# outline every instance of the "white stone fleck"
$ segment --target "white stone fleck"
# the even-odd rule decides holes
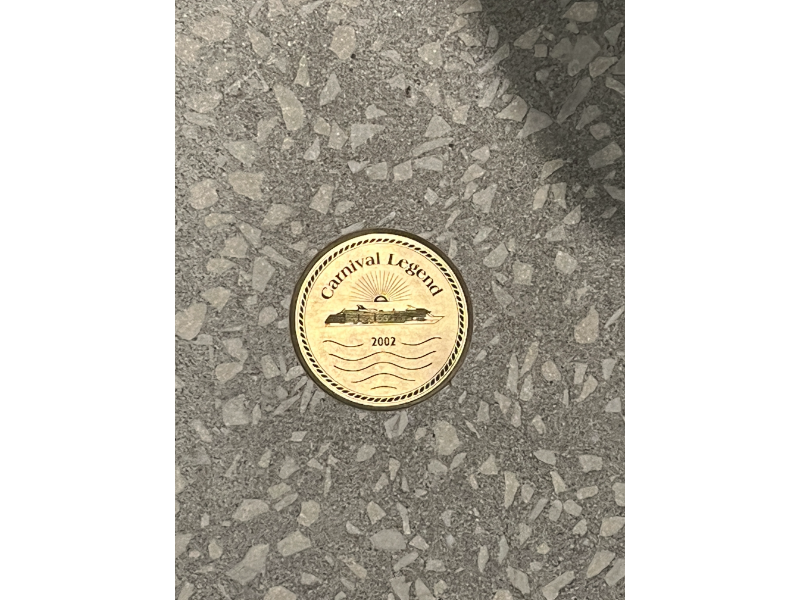
[[[489,30],[485,44],[486,48],[492,48],[496,47],[499,39],[499,33],[496,27],[490,24]]]
[[[411,583],[406,581],[404,576],[399,576],[389,580],[389,582],[393,591],[398,597],[401,600],[410,600],[409,592]]]
[[[540,515],[544,508],[548,503],[549,501],[547,497],[543,497],[538,500],[536,504],[532,510],[528,518],[528,521],[532,522]]]
[[[417,51],[420,58],[427,64],[435,68],[441,67],[443,63],[443,59],[441,47],[441,42],[430,42],[419,47]]]
[[[459,15],[473,13],[482,11],[482,6],[480,0],[466,0],[455,9],[455,13]]]
[[[540,589],[546,600],[555,600],[563,588],[573,581],[575,577],[573,571],[567,571],[559,576]]]
[[[574,517],[578,517],[582,511],[582,507],[573,500],[568,498],[563,505],[564,511]]]
[[[573,527],[572,532],[575,535],[582,536],[586,534],[588,530],[587,521],[584,519],[582,519]]]
[[[514,96],[510,103],[502,111],[495,116],[499,119],[504,119],[521,122],[525,116],[528,110],[527,103],[519,96]]]
[[[406,547],[406,543],[405,539],[401,533],[395,529],[384,529],[373,535],[370,539],[374,548],[377,550],[381,550],[393,552],[404,550]]]
[[[557,461],[556,455],[554,451],[545,449],[541,449],[534,452],[534,456],[541,461],[552,466],[555,466]]]
[[[365,118],[369,120],[376,119],[386,115],[386,112],[380,109],[374,104],[370,104],[365,111]]]
[[[578,457],[580,466],[584,473],[601,470],[603,466],[603,462],[602,457],[597,456],[593,455],[581,455]]]
[[[574,76],[586,67],[594,58],[600,50],[599,44],[589,35],[583,35],[578,37],[571,54],[567,67],[567,72],[569,76]]]
[[[613,536],[617,533],[624,527],[625,521],[624,516],[613,516],[611,517],[607,517],[602,519],[599,535],[602,537],[608,537]]]
[[[619,506],[624,507],[625,505],[625,484],[621,482],[613,483],[612,490],[613,490],[615,503]]]
[[[483,573],[488,562],[489,557],[488,550],[487,546],[483,545],[479,548],[478,559],[478,568],[479,572]]]
[[[375,445],[364,444],[358,450],[355,458],[356,462],[363,462],[369,460],[375,454],[376,450]]]
[[[575,2],[565,13],[562,18],[578,22],[591,22],[596,18],[598,11],[598,3],[593,1],[589,2]]]
[[[504,508],[508,509],[513,502],[520,485],[516,473],[508,471],[504,471],[504,478],[505,485],[504,492]]]
[[[483,176],[485,174],[485,170],[478,164],[477,163],[470,165],[464,173],[460,181],[463,183],[468,183]]]
[[[547,360],[542,366],[541,370],[543,378],[547,381],[553,382],[560,381],[562,377],[560,372],[557,366],[552,360]]]
[[[624,566],[625,560],[624,558],[617,558],[614,562],[611,569],[607,573],[604,579],[608,586],[615,586],[620,580],[624,578],[625,574]]]
[[[263,574],[265,570],[267,556],[269,548],[269,544],[257,544],[249,549],[243,559],[236,565],[225,573],[227,576],[242,585],[246,584],[253,580],[258,574]]]
[[[373,137],[384,130],[386,126],[379,124],[357,124],[352,124],[350,131],[350,137],[351,147],[355,149],[363,145]]]
[[[436,441],[436,451],[439,456],[450,456],[461,443],[458,437],[457,430],[448,421],[438,421],[434,426],[434,434]]]
[[[194,64],[197,60],[199,52],[202,47],[202,43],[199,41],[188,36],[182,35],[177,35],[175,45],[176,55],[179,59],[188,64]]]
[[[592,77],[585,77],[578,82],[573,90],[565,100],[556,118],[557,123],[563,123],[575,112],[577,108],[587,95],[592,85]]]
[[[444,166],[443,162],[440,158],[433,156],[427,156],[413,160],[413,167],[419,169],[439,172],[443,171]]]
[[[250,415],[244,404],[245,398],[244,394],[240,394],[224,403],[222,407],[222,414],[223,422],[226,427],[246,425],[250,424]],[[241,364],[238,369],[241,370]]]
[[[558,472],[554,470],[550,472],[552,483],[554,488],[554,492],[557,494],[565,492],[568,489],[564,481]]]
[[[388,176],[388,166],[387,162],[382,162],[375,165],[371,165],[365,169],[365,173],[367,177],[372,180],[386,180]]]
[[[297,600],[297,595],[292,592],[284,586],[279,585],[270,588],[267,592],[263,599],[264,600]]]
[[[609,89],[613,90],[620,94],[624,97],[625,93],[625,88],[623,84],[611,76],[607,76],[605,79],[605,86]],[[616,72],[615,68],[612,72]]]
[[[208,208],[216,203],[219,199],[217,192],[217,183],[212,179],[205,179],[192,185],[189,190],[189,203],[192,208],[199,210]]]
[[[488,108],[497,96],[497,92],[501,82],[500,77],[495,77],[486,88],[481,98],[477,103],[479,108]]]
[[[277,513],[281,511],[295,502],[299,497],[299,493],[292,493],[285,496],[278,502],[273,506],[273,507]]]
[[[484,401],[480,401],[476,421],[480,423],[488,422],[490,418],[489,413],[489,405]]]
[[[330,50],[341,60],[349,60],[355,51],[357,44],[356,37],[356,33],[353,27],[340,25],[335,28],[330,45]]]
[[[486,267],[493,268],[500,267],[505,261],[509,253],[506,246],[502,241],[484,258],[483,263]]]
[[[367,571],[362,565],[357,562],[351,557],[342,557],[341,559],[343,563],[347,566],[354,575],[363,581],[367,578]]]
[[[335,120],[331,126],[331,131],[330,133],[328,147],[337,150],[341,150],[347,142],[348,134],[345,130],[341,129]]]
[[[517,135],[517,139],[524,139],[532,134],[547,128],[554,122],[550,116],[540,111],[534,109],[530,109],[527,114],[527,117],[523,126]]]
[[[542,542],[542,543],[538,545],[536,549],[537,553],[544,555],[548,554],[550,552],[550,548],[547,542]]]
[[[577,269],[578,263],[576,259],[567,253],[559,250],[556,255],[555,260],[555,268],[561,273],[565,275],[570,275]]]
[[[593,305],[589,310],[587,316],[576,325],[574,331],[575,341],[580,344],[587,344],[595,342],[599,336],[599,316]]]
[[[551,500],[550,508],[548,512],[548,519],[553,522],[555,522],[559,519],[563,509],[563,503],[559,500]]]
[[[294,458],[290,456],[286,456],[280,468],[279,473],[279,477],[282,479],[286,479],[296,472],[300,468],[297,462]]]
[[[447,466],[439,460],[433,459],[428,464],[428,472],[435,475],[439,475],[447,473]]]
[[[204,323],[207,312],[207,305],[204,303],[194,303],[185,310],[176,313],[175,322],[175,332],[177,336],[185,340],[190,340],[195,338],[199,333]]]
[[[621,202],[625,202],[625,190],[616,186],[608,185],[603,185],[605,191],[615,200]]]
[[[460,105],[453,109],[452,118],[453,122],[457,124],[464,125],[467,123],[468,114],[470,106],[469,104],[463,104],[465,105]]]
[[[372,501],[371,500],[368,504],[366,509],[368,517],[370,521],[373,525],[379,521],[386,516],[385,512],[379,505]]]
[[[334,186],[330,184],[322,184],[317,192],[313,197],[310,204],[310,208],[322,214],[326,214],[330,206],[333,196]]]
[[[353,535],[363,535],[363,532],[351,523],[349,521],[345,523],[345,528],[347,532]]]
[[[300,515],[298,516],[297,521],[300,525],[308,527],[318,520],[320,513],[320,504],[312,500],[308,501],[302,502]]]
[[[281,109],[286,128],[290,131],[295,131],[300,129],[303,125],[305,121],[305,112],[303,106],[292,91],[284,86],[279,84],[275,84],[273,90],[276,98]]]
[[[309,161],[316,161],[320,154],[320,143],[318,138],[315,138],[311,145],[305,152],[303,156],[304,160]]]
[[[594,376],[590,375],[584,383],[582,390],[578,398],[576,398],[576,402],[583,402],[590,395],[595,391],[598,386],[598,382]]]
[[[594,169],[598,169],[612,164],[623,156],[623,151],[616,142],[612,142],[588,158],[589,166]]]
[[[592,559],[587,569],[586,578],[589,579],[597,575],[610,565],[616,555],[612,552],[605,550],[598,550]]]
[[[319,100],[319,106],[322,107],[332,102],[342,91],[337,77],[335,73],[332,73],[328,78],[325,85],[320,93]]]
[[[409,160],[404,162],[397,165],[393,168],[393,177],[394,181],[404,181],[409,179],[413,176],[412,165],[412,161]]]
[[[421,579],[417,578],[415,582],[414,587],[416,598],[419,600],[435,600],[434,596],[430,590]]]
[[[452,130],[451,126],[439,115],[435,114],[430,120],[424,135],[429,138],[441,138]]]
[[[493,293],[496,299],[503,309],[507,309],[510,304],[513,303],[514,299],[508,292],[494,281],[492,281],[491,284]]]
[[[494,392],[494,399],[498,404],[502,413],[506,414],[511,406],[511,399],[504,395],[498,392]]]
[[[501,62],[510,56],[510,46],[506,43],[497,50],[478,70],[478,74],[482,75],[494,68]],[[487,45],[488,47],[488,40]]]
[[[502,564],[507,556],[508,555],[509,547],[506,537],[502,535],[499,541],[498,555],[497,560],[498,564]]]
[[[506,387],[513,395],[517,395],[518,391],[519,369],[518,361],[515,354],[512,354],[509,361],[509,366],[507,378]]]
[[[516,39],[513,45],[518,48],[528,50],[534,47],[535,42],[539,39],[541,32],[535,28],[531,28]]]
[[[542,209],[547,201],[550,185],[546,184],[538,188],[534,194],[532,210],[538,210]]]
[[[247,140],[239,140],[241,141],[236,141],[225,143],[224,146],[232,156],[241,162],[244,166],[248,168],[252,166],[257,156],[257,147],[254,142]]]
[[[277,548],[279,552],[283,557],[287,557],[312,547],[311,541],[298,530],[293,532],[277,543]]]
[[[226,17],[219,15],[209,15],[196,23],[192,29],[192,33],[212,43],[224,41],[229,37],[233,26],[231,21]]]
[[[499,472],[494,454],[490,454],[488,458],[483,462],[479,468],[479,472],[484,475],[497,475]]]

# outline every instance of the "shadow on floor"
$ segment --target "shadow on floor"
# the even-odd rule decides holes
[[[588,66],[571,76],[567,70],[570,54],[560,58],[551,56],[555,47],[574,47],[580,36],[590,36],[599,46],[595,57],[607,56],[622,59],[605,73],[594,78],[590,90],[573,115],[561,124],[555,123],[527,139],[545,161],[561,158],[573,161],[560,169],[560,179],[583,186],[575,197],[582,206],[582,219],[591,223],[600,234],[624,237],[624,203],[610,197],[603,186],[610,185],[624,189],[625,174],[624,157],[608,167],[592,170],[587,158],[613,141],[624,150],[624,98],[617,92],[606,87],[605,79],[608,74],[624,85],[624,26],[613,45],[604,33],[624,20],[624,1],[618,0],[597,3],[597,15],[592,21],[575,24],[578,33],[569,30],[570,20],[563,17],[571,7],[569,0],[553,0],[531,2],[526,0],[481,0],[483,9],[480,15],[481,29],[487,32],[492,25],[498,30],[498,48],[508,42],[512,47],[511,55],[499,64],[499,74],[512,81],[507,92],[519,95],[527,105],[556,118],[564,102],[580,80],[589,76]],[[544,32],[535,43],[548,45],[548,57],[536,57],[534,49],[520,50],[513,47],[515,41],[531,28],[541,28],[552,35],[552,40],[546,39]],[[602,113],[593,122],[579,130],[577,126],[585,107],[596,105]],[[606,122],[612,131],[609,136],[597,141],[589,131],[590,125]],[[594,197],[585,198],[586,189],[594,185]],[[601,216],[614,207],[616,211],[610,219]],[[604,179],[614,170],[613,179]]]

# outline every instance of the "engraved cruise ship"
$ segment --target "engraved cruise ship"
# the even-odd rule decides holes
[[[430,310],[423,308],[417,308],[410,306],[403,310],[383,310],[371,308],[366,308],[359,303],[355,309],[342,309],[339,313],[330,314],[325,321],[325,325],[355,325],[359,324],[374,325],[419,324],[434,324],[444,317],[432,315]]]

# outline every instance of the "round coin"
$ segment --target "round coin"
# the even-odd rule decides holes
[[[472,308],[463,278],[444,253],[426,240],[402,231],[371,228],[338,239],[319,253],[306,268],[295,288],[290,311],[292,341],[301,364],[314,381],[328,394],[349,404],[368,409],[395,410],[420,402],[442,389],[464,361],[470,342],[472,326]]]

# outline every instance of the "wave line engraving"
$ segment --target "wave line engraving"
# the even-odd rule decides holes
[[[360,369],[345,369],[336,365],[332,365],[336,368],[342,371],[353,372],[357,372],[362,371],[379,364],[386,364],[400,368],[406,370],[420,370],[425,368],[431,366],[432,362],[420,367],[411,368],[413,367],[406,367],[387,361],[379,361]]]
[[[376,386],[369,389],[373,390],[385,388],[392,389],[398,389],[394,386],[382,385],[380,386]]]
[[[363,345],[363,343],[355,345],[348,345],[342,344],[334,340],[323,340],[323,343],[332,343],[337,344],[337,345],[342,347],[351,348],[358,347]]]
[[[436,339],[443,339],[440,337],[436,336],[428,339],[422,342],[416,343],[408,343],[400,342],[404,345],[409,346],[419,346]]]
[[[405,381],[409,381],[413,382],[415,380],[402,377],[398,375],[391,373],[377,373],[364,378],[364,379],[352,382],[352,383],[357,384],[375,377],[384,375],[388,376],[392,376]]]
[[[329,353],[329,355],[341,360],[344,360],[350,362],[355,362],[374,356],[378,354],[385,353],[390,354],[397,357],[409,360],[418,360],[436,352],[435,350],[417,357],[408,357],[404,356],[388,351],[380,351],[358,358],[347,358],[339,356],[335,354]]]

